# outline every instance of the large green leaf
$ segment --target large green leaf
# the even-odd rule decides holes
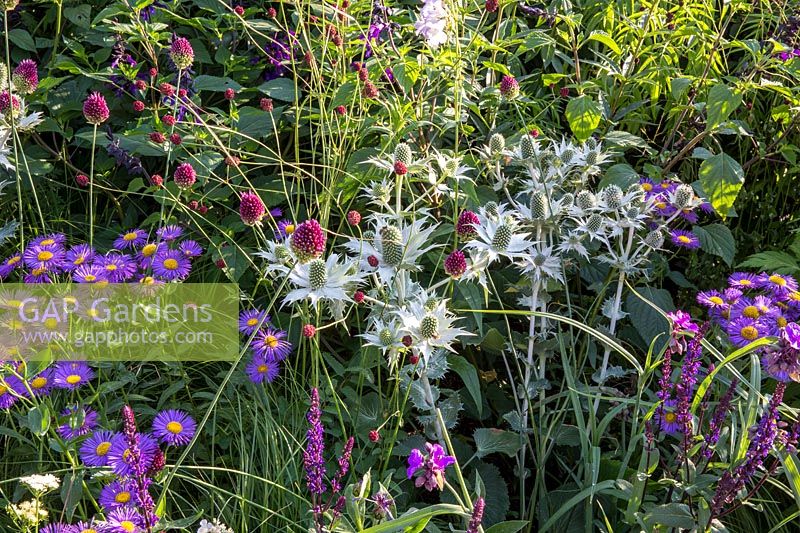
[[[473,365],[462,356],[455,354],[448,354],[447,360],[451,369],[458,373],[464,383],[466,388],[476,405],[479,417],[482,415],[482,409],[483,405],[477,371]]]
[[[477,449],[475,454],[479,457],[483,457],[492,453],[500,452],[513,457],[522,446],[522,442],[519,434],[494,428],[480,428],[475,431],[474,436],[475,444]]]
[[[647,345],[651,343],[653,339],[670,331],[670,325],[667,319],[653,307],[653,305],[665,312],[674,310],[675,308],[671,295],[667,290],[649,287],[636,287],[636,291],[639,295],[632,293],[626,299],[625,311],[629,314],[634,327]]]
[[[649,526],[661,525],[670,528],[694,529],[696,525],[688,506],[688,505],[680,503],[668,503],[670,504],[659,505],[654,507],[647,512],[644,518],[644,522]]]
[[[710,89],[706,106],[707,121],[706,122],[706,130],[711,131],[721,124],[726,121],[733,111],[741,104],[742,98],[741,94],[736,94],[723,83],[718,83]]]
[[[750,268],[784,274],[796,274],[800,269],[797,258],[787,253],[780,251],[766,251],[749,256],[747,259],[738,265],[741,268]]]
[[[566,108],[566,117],[571,128],[576,138],[580,141],[584,141],[590,137],[599,124],[602,115],[600,105],[587,95],[583,95],[578,97],[571,99]]]
[[[294,102],[296,94],[295,85],[294,81],[284,78],[276,78],[265,83],[259,86],[259,90],[265,93],[272,98],[287,102]]]
[[[720,224],[710,224],[705,226],[696,226],[692,229],[698,237],[700,241],[702,249],[708,253],[721,257],[729,267],[732,265],[735,253],[735,242],[731,232],[727,226]]]
[[[512,520],[496,524],[486,529],[485,528],[485,533],[515,533],[521,530],[525,527],[529,525],[529,521],[517,520]]]
[[[739,163],[725,153],[721,153],[705,159],[699,169],[700,184],[708,199],[718,214],[724,218],[728,216],[742,186],[744,182],[744,172]]]
[[[199,75],[194,80],[193,88],[199,91],[207,90],[208,91],[223,92],[230,88],[237,92],[241,90],[242,86],[230,78],[226,77],[220,77],[205,75]]]

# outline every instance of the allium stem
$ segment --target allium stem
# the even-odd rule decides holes
[[[94,183],[94,166],[97,130],[97,124],[93,124],[92,146],[90,160],[89,183],[89,244],[91,248],[93,245],[94,223],[94,197],[93,193]]]
[[[20,245],[24,250],[23,211],[23,200],[21,188],[21,180],[20,176],[18,150],[15,120],[13,118],[13,101],[11,67],[8,22],[11,11],[4,11],[4,27],[6,60],[6,64],[8,75],[7,83],[8,85],[9,100],[12,106],[12,117],[10,121],[12,133],[12,143],[14,154],[16,184],[18,199]],[[1,93],[3,88],[0,88]]]

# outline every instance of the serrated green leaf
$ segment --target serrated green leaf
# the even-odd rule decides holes
[[[474,437],[476,448],[476,456],[481,457],[494,453],[503,453],[509,456],[513,457],[522,446],[520,435],[512,432],[491,428],[480,428],[474,431]]]
[[[15,28],[8,32],[8,39],[17,46],[27,51],[33,52],[37,51],[34,41],[29,32],[20,28]]]
[[[587,95],[583,95],[570,100],[567,106],[565,114],[571,129],[577,140],[582,142],[589,138],[598,126],[602,115],[602,111],[600,105]]]
[[[706,106],[706,113],[707,117],[706,126],[706,131],[711,131],[727,120],[736,109],[741,104],[742,98],[741,94],[735,93],[723,83],[718,83],[710,89]]]
[[[466,388],[476,405],[479,417],[482,415],[482,409],[483,405],[479,381],[477,371],[473,365],[462,356],[455,354],[448,354],[447,359],[450,368],[457,373],[464,383]]]
[[[800,271],[800,266],[796,257],[781,251],[767,251],[751,255],[744,261],[739,263],[738,267],[743,268],[749,268],[785,274],[794,274]]]
[[[733,236],[730,230],[727,226],[720,224],[710,224],[705,226],[695,226],[693,230],[700,240],[701,248],[708,253],[721,257],[728,266],[732,265],[734,259],[736,246]]]
[[[703,190],[707,196],[709,201],[719,215],[724,218],[728,216],[744,182],[744,172],[739,163],[725,153],[721,153],[712,156],[703,161],[699,170],[699,180]]]

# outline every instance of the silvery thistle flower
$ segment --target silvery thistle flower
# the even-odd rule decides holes
[[[464,247],[479,252],[484,252],[484,257],[487,261],[487,266],[501,257],[506,257],[512,260],[522,256],[527,248],[533,245],[532,241],[527,240],[529,233],[519,233],[516,218],[510,214],[501,216],[497,218],[487,215],[485,208],[481,208],[479,217],[482,222],[475,227],[476,233],[476,239],[466,243]],[[502,205],[497,210],[502,213]]]
[[[332,253],[325,262],[318,258],[303,264],[296,264],[289,274],[289,280],[296,288],[289,292],[283,300],[283,305],[290,303],[307,299],[312,306],[317,306],[319,302],[323,300],[333,303],[351,301],[350,296],[353,292],[352,288],[362,281],[362,275],[354,270],[354,265],[348,262],[339,263],[340,255]]]
[[[385,209],[390,210],[394,208],[389,204],[392,198],[392,193],[394,185],[388,178],[384,178],[379,181],[372,180],[369,185],[362,188],[363,192],[361,196],[368,199],[368,203],[373,204]]]
[[[265,272],[269,274],[275,272],[279,272],[285,274],[289,272],[291,265],[298,262],[291,248],[287,245],[286,241],[277,242],[273,241],[267,241],[266,247],[253,255],[260,257],[266,260]]]
[[[447,195],[452,199],[456,199],[454,191],[448,184],[448,180],[454,180],[459,186],[459,190],[462,188],[460,184],[463,181],[473,182],[473,179],[466,174],[474,168],[465,165],[461,165],[462,157],[450,157],[435,150],[433,158],[438,168],[438,172],[435,171],[433,166],[428,167],[427,178],[429,183],[434,189],[434,195]]]
[[[586,259],[589,257],[588,251],[583,244],[584,236],[576,230],[570,230],[568,234],[561,241],[556,248],[556,250],[562,253],[574,253]]]
[[[435,230],[435,226],[425,227],[427,217],[419,217],[409,224],[394,225],[388,217],[380,216],[374,216],[374,239],[361,239],[351,238],[343,245],[349,252],[357,257],[362,272],[366,273],[377,272],[383,284],[389,284],[399,270],[417,271],[421,268],[416,263],[420,257],[437,246],[430,237]]]
[[[435,49],[448,41],[448,35],[446,31],[448,23],[449,14],[442,0],[424,0],[424,4],[420,11],[418,19],[414,24],[415,29],[417,33],[425,38],[431,48]]]
[[[412,337],[413,347],[426,361],[435,350],[439,348],[455,352],[451,345],[461,336],[472,336],[473,334],[460,328],[452,327],[452,324],[459,319],[447,310],[447,300],[443,299],[431,305],[427,293],[423,291],[418,299],[410,302],[404,307],[395,311],[402,324],[402,331]]]
[[[531,277],[534,282],[544,283],[549,279],[555,280],[563,284],[565,281],[561,265],[561,258],[554,254],[552,246],[542,248],[540,245],[535,245],[530,249],[530,253],[519,258],[515,263],[521,269],[523,273]]]
[[[382,354],[387,357],[389,363],[390,369],[394,369],[398,361],[398,351],[404,347],[402,340],[403,334],[399,322],[395,317],[388,320],[373,319],[371,328],[366,333],[359,335],[366,341],[365,346],[374,346],[381,350]]]

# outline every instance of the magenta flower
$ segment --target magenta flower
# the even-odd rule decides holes
[[[424,486],[428,491],[432,491],[436,488],[442,490],[444,486],[444,472],[447,467],[455,463],[455,457],[447,455],[441,445],[430,443],[425,444],[427,455],[423,455],[419,449],[414,449],[408,459],[407,476],[409,479],[416,474],[415,484],[418,488]]]
[[[482,521],[485,507],[485,502],[484,498],[480,497],[475,501],[471,518],[468,525],[467,532],[465,533],[478,533],[479,527]]]
[[[7,91],[3,91],[0,95],[0,113],[1,113],[7,116],[11,116],[15,114],[19,111],[20,107],[20,102],[16,95],[12,95]]]
[[[175,170],[173,177],[177,186],[181,189],[188,189],[192,187],[196,181],[196,173],[191,164],[189,163],[180,163]]]
[[[260,224],[260,223],[266,212],[265,206],[258,194],[252,191],[242,193],[239,210],[240,218],[244,224],[251,226]]]
[[[321,419],[321,411],[318,391],[315,387],[311,392],[311,400],[307,417],[309,428],[307,432],[307,439],[306,448],[303,455],[307,483],[309,491],[313,495],[323,494],[326,490],[325,477],[326,471],[324,457],[324,429]]]
[[[12,78],[15,87],[21,94],[29,94],[34,92],[38,86],[39,81],[38,76],[37,66],[36,62],[30,59],[26,59],[21,61],[13,73]]]
[[[516,98],[519,94],[519,83],[513,76],[505,75],[502,79],[500,85],[500,92],[502,96],[508,99],[512,99]]]
[[[99,92],[93,92],[86,99],[83,106],[83,113],[87,122],[94,125],[99,125],[108,120],[110,113],[105,99]]]
[[[304,263],[320,257],[325,250],[326,238],[326,234],[316,220],[312,219],[299,224],[291,235],[291,246],[300,261]]]
[[[453,278],[459,278],[466,272],[467,266],[466,260],[463,252],[459,250],[455,250],[444,260],[444,268],[446,273]]]
[[[476,227],[480,224],[480,220],[474,212],[467,210],[460,213],[456,226],[456,230],[460,239],[465,241],[473,239],[477,234]]]
[[[180,70],[184,70],[188,68],[192,65],[194,58],[194,52],[191,44],[185,37],[177,37],[172,42],[170,49],[170,57],[175,65]]]

